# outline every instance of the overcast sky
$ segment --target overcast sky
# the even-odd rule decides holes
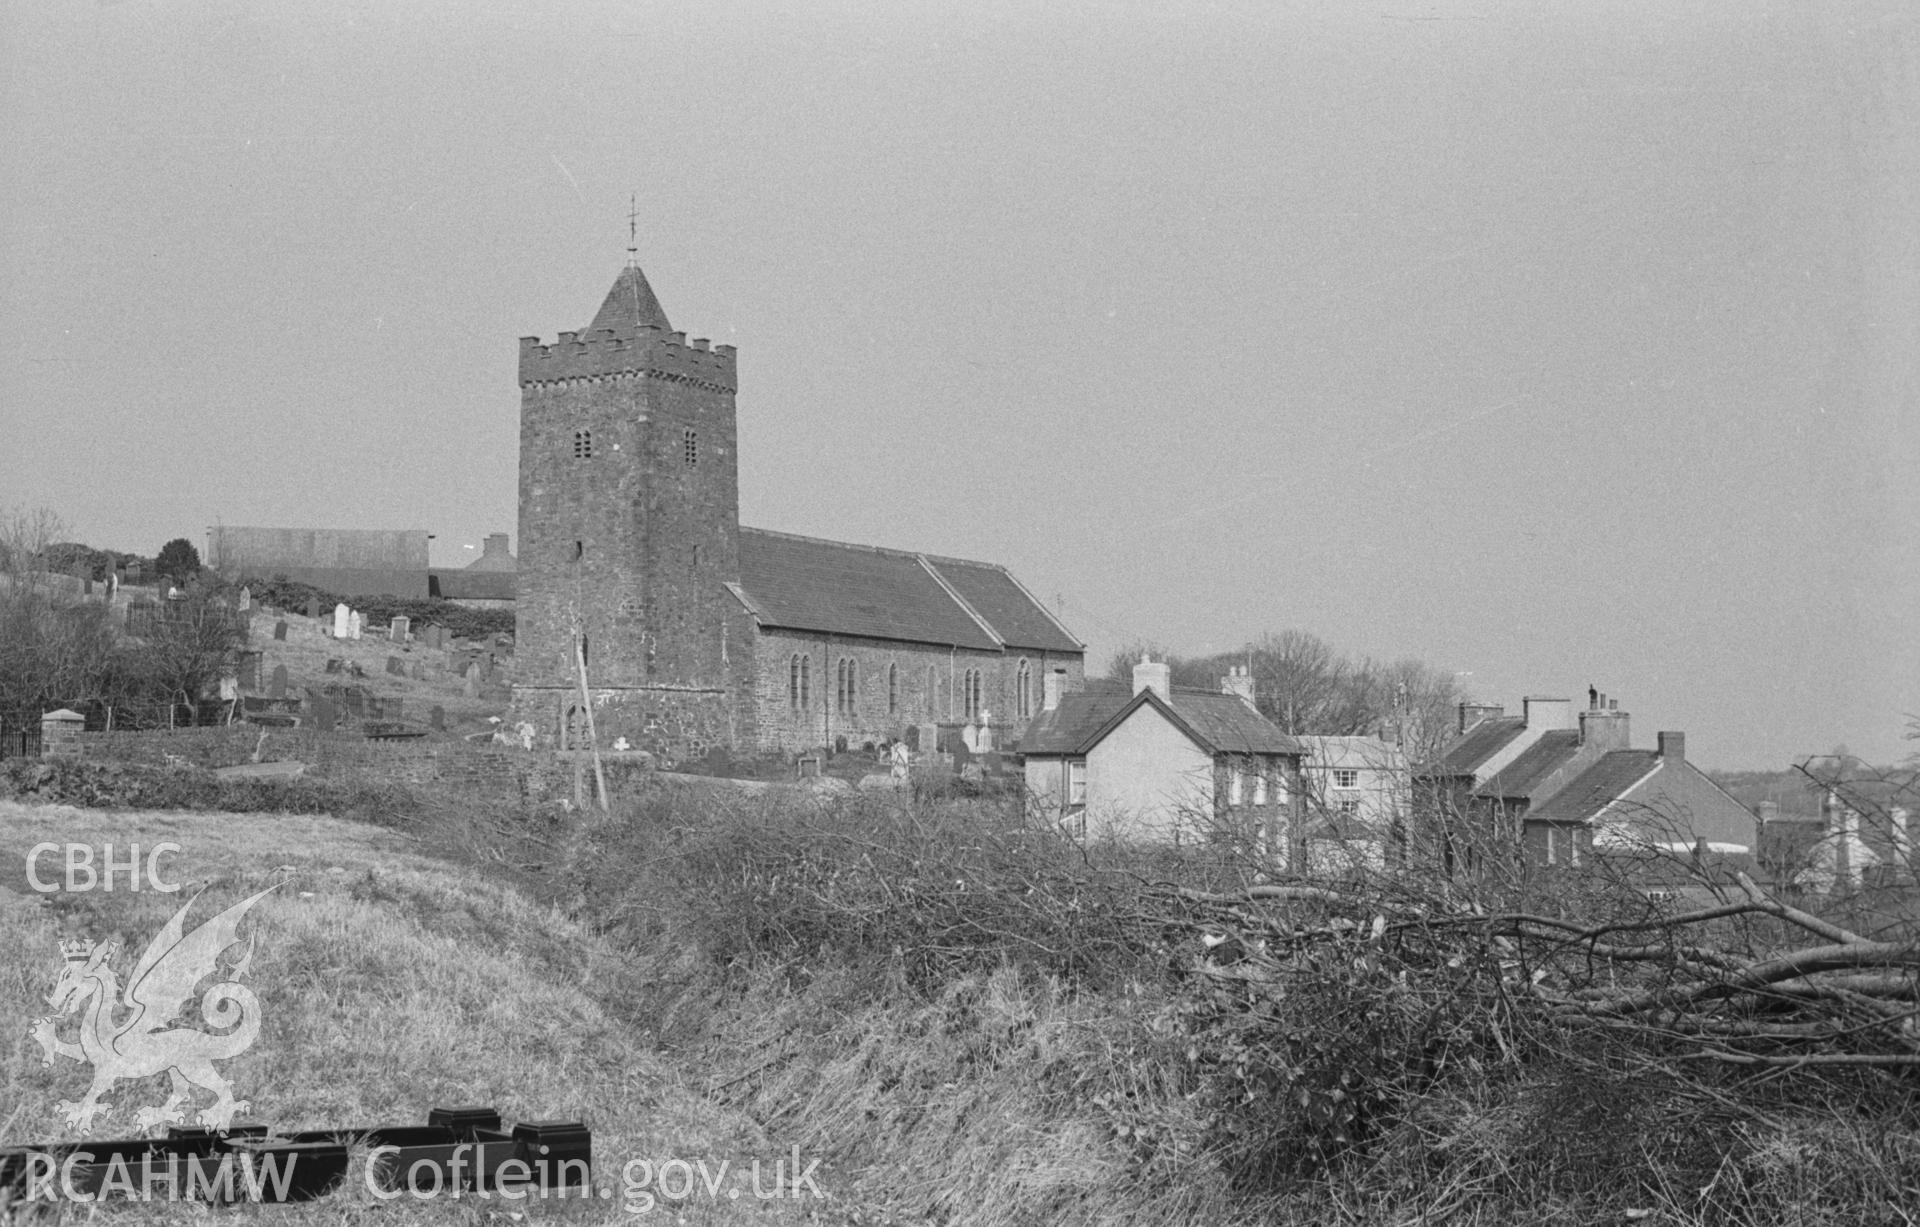
[[[1920,712],[1920,405],[1920,5],[1885,3],[1463,3],[776,5],[123,2],[7,5],[0,33],[0,504],[52,505],[89,544],[145,552],[214,524],[428,529],[438,565],[465,562],[488,531],[516,531],[517,337],[584,327],[625,259],[629,193],[638,193],[641,261],[676,328],[739,346],[741,515],[748,525],[1004,562],[1090,643],[1093,667],[1134,638],[1201,653],[1298,626],[1354,652],[1429,660],[1491,702],[1602,688],[1633,712],[1637,743],[1675,727],[1707,767],[1772,766],[1841,744],[1884,761],[1906,754],[1905,713]]]

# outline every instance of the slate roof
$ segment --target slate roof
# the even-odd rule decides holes
[[[928,560],[976,613],[983,617],[1010,646],[1056,652],[1078,653],[1085,649],[1010,572],[996,565],[934,556]]]
[[[1397,772],[1405,770],[1407,764],[1402,748],[1378,737],[1362,735],[1307,735],[1296,736],[1308,757],[1306,767],[1321,769],[1346,768]]]
[[[1475,790],[1476,795],[1509,799],[1527,799],[1554,772],[1570,761],[1578,752],[1581,744],[1580,733],[1574,730],[1554,730],[1545,733],[1534,743]]]
[[[1526,816],[1528,821],[1547,821],[1571,823],[1590,822],[1604,809],[1648,776],[1661,762],[1656,750],[1617,750],[1603,755],[1590,767],[1544,803],[1531,809]]]
[[[1232,753],[1296,755],[1304,752],[1300,743],[1246,705],[1238,696],[1175,687],[1170,702],[1149,689],[1135,694],[1123,683],[1093,682],[1084,689],[1062,696],[1057,709],[1036,714],[1016,748],[1022,755],[1083,755],[1141,706],[1150,705],[1171,720],[1209,754]]]
[[[586,337],[601,329],[611,329],[621,336],[632,336],[639,326],[649,324],[659,327],[663,333],[673,331],[664,311],[642,271],[635,265],[630,264],[622,270],[592,322],[580,335]]]
[[[1450,775],[1469,775],[1526,729],[1524,716],[1488,718],[1476,725],[1455,741],[1435,760],[1426,769],[1429,774]]]
[[[986,563],[942,558],[743,527],[740,537],[740,582],[734,592],[764,627],[988,650],[1023,650],[1079,653],[1085,649],[1001,567]]]

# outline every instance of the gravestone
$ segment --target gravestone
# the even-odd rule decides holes
[[[952,742],[951,749],[953,761],[955,773],[964,772],[970,764],[972,757],[972,751],[961,738],[955,737]]]
[[[349,630],[349,638],[356,641],[361,639],[364,625],[364,615],[358,611],[352,611],[350,615]]]
[[[412,667],[409,674],[412,679],[418,681],[425,681],[428,677],[428,672],[425,663],[417,660]]]
[[[243,612],[250,611],[252,604],[250,586],[243,586],[239,593],[236,607],[238,611]]]
[[[93,592],[93,580],[89,577],[82,577],[83,596],[91,596]]]
[[[388,675],[405,676],[406,672],[405,664],[399,657],[389,656],[386,661],[386,671]]]
[[[239,652],[237,659],[236,683],[239,688],[251,692],[258,692],[261,688],[261,668],[263,661],[263,654],[255,649]]]
[[[310,703],[312,723],[320,732],[327,733],[334,731],[337,718],[336,708],[331,700],[323,696],[311,698]]]
[[[277,641],[286,641],[288,630],[288,625],[284,620],[276,621],[273,632],[273,638]]]
[[[463,692],[469,698],[477,698],[480,693],[481,685],[477,669],[470,669],[464,674]]]
[[[310,619],[317,619],[320,615],[320,605],[317,597],[309,596],[306,605],[306,617]]]
[[[365,694],[357,687],[349,687],[342,696],[346,712],[354,718],[361,718],[365,713]]]
[[[352,629],[352,611],[345,603],[336,604],[333,614],[332,629],[332,636],[337,639],[346,639],[350,637]]]
[[[446,632],[444,627],[437,624],[429,628],[429,646],[436,650],[443,650],[446,645]]]
[[[443,707],[436,705],[429,710],[429,726],[436,731],[445,731],[445,715]]]
[[[390,642],[403,644],[409,642],[410,636],[410,619],[405,616],[393,616],[390,621]]]
[[[330,658],[326,661],[323,672],[330,674],[334,674],[343,672],[345,667],[345,662],[340,658]]]
[[[285,698],[287,690],[287,670],[285,664],[277,664],[271,674],[268,689],[268,696],[276,699]]]

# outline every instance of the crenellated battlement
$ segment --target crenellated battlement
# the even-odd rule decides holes
[[[707,338],[688,339],[684,332],[667,332],[654,325],[642,325],[629,334],[605,327],[586,335],[562,331],[554,344],[542,344],[538,337],[521,337],[519,356],[519,382],[522,387],[568,380],[623,375],[645,375],[707,384],[728,391],[737,391],[736,350],[732,345],[711,345]]]

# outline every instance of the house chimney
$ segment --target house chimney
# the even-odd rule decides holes
[[[1044,711],[1054,711],[1058,708],[1066,678],[1066,671],[1062,669],[1053,669],[1043,675],[1043,702],[1042,706]]]
[[[1170,665],[1165,662],[1154,662],[1144,654],[1141,660],[1133,669],[1133,693],[1137,695],[1143,690],[1152,689],[1164,700],[1170,700]]]
[[[1755,805],[1754,812],[1757,820],[1762,826],[1779,820],[1779,806],[1777,802],[1770,800],[1762,800]]]
[[[1657,733],[1658,753],[1662,760],[1685,761],[1685,733],[1675,731],[1663,731]]]
[[[1249,709],[1257,711],[1254,686],[1249,666],[1230,666],[1229,675],[1221,680],[1222,693],[1238,696]]]
[[[1524,726],[1529,730],[1569,730],[1575,727],[1571,699],[1531,696],[1523,699]]]
[[[1630,749],[1630,730],[1628,714],[1606,706],[1605,696],[1590,690],[1597,697],[1593,706],[1578,715],[1580,746],[1599,746],[1607,751]]]

